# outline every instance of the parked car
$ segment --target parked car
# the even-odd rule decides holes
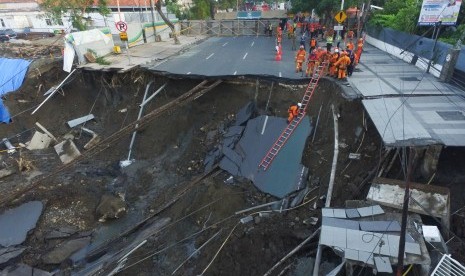
[[[6,42],[10,40],[10,38],[4,31],[0,31],[0,42]]]
[[[17,37],[17,33],[11,29],[7,29],[3,30],[9,37],[11,39],[15,39]]]

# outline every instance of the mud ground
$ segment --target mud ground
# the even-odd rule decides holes
[[[339,138],[340,142],[338,168],[332,202],[332,206],[344,206],[345,200],[364,198],[368,185],[360,185],[377,166],[382,147],[379,136],[371,121],[364,113],[360,101],[349,101],[342,97],[340,89],[332,80],[322,80],[309,107],[309,114],[314,125],[320,113],[314,141],[312,134],[307,142],[302,163],[310,168],[310,183],[319,185],[318,189],[308,195],[301,207],[281,213],[272,213],[247,224],[238,223],[244,215],[235,215],[236,211],[276,200],[258,191],[247,181],[237,181],[233,184],[223,183],[229,175],[223,172],[208,178],[193,186],[174,204],[157,214],[156,218],[169,218],[171,222],[131,256],[120,275],[170,275],[190,256],[189,260],[175,272],[179,275],[197,275],[207,268],[205,275],[261,275],[315,230],[316,226],[310,224],[310,218],[319,216],[319,208],[324,203],[319,197],[326,194],[334,148],[332,104],[338,115]],[[52,229],[72,226],[78,228],[80,232],[93,231],[94,239],[101,242],[116,236],[153,213],[190,181],[204,172],[203,157],[216,144],[207,141],[207,133],[229,124],[238,110],[255,97],[255,79],[224,83],[185,107],[171,110],[138,132],[133,153],[134,164],[124,169],[119,169],[119,161],[126,159],[130,139],[129,135],[99,154],[50,179],[43,185],[12,202],[9,206],[32,200],[42,200],[46,205],[38,225],[26,242],[28,248],[19,261],[50,271],[60,268],[66,270],[70,264],[47,265],[42,262],[42,255],[55,247],[58,242],[45,239],[46,233]],[[64,86],[63,90],[34,115],[29,114],[43,98],[42,93],[65,77],[58,65],[49,71],[28,78],[20,91],[6,95],[6,102],[15,123],[0,126],[0,133],[14,144],[25,143],[32,137],[35,122],[39,122],[57,137],[73,135],[75,143],[84,155],[83,145],[91,138],[78,130],[72,130],[65,124],[69,120],[92,113],[97,118],[84,125],[105,138],[136,119],[145,85],[153,79],[157,88],[168,81],[167,88],[146,107],[146,113],[169,102],[199,83],[194,80],[175,80],[153,75],[143,71],[134,71],[126,74],[92,73],[81,72]],[[39,172],[46,173],[62,165],[52,148],[36,151],[22,150],[13,155],[1,155],[3,166],[16,169],[17,173],[0,181],[2,191],[14,190],[29,184],[27,179]],[[261,81],[257,101],[258,112],[285,117],[290,103],[300,100],[305,90],[305,85],[284,86],[274,83],[268,110],[264,111],[269,96],[270,84]],[[124,195],[129,213],[121,219],[100,222],[95,210],[103,194]],[[288,275],[302,275],[306,273],[301,261],[316,254],[316,241],[313,241],[275,271],[275,276],[284,269]],[[458,167],[454,177],[448,181],[441,166],[437,181],[453,186],[464,181]],[[30,168],[17,169],[19,159],[29,162]],[[348,160],[349,153],[361,153],[361,160]]]

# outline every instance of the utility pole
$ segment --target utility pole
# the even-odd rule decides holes
[[[339,47],[339,44],[341,40],[342,42],[341,32],[338,28],[336,36],[336,41],[335,41],[337,46]],[[344,0],[342,0],[341,3],[340,11],[343,11],[344,7]],[[341,23],[338,23],[338,26],[341,26]]]
[[[416,157],[414,148],[410,148],[410,152],[408,157],[409,161],[408,164],[406,181],[405,186],[402,214],[401,231],[400,235],[398,256],[398,260],[397,271],[396,276],[403,276],[403,269],[404,255],[405,247],[406,229],[408,216],[408,212],[410,193],[410,183],[412,171],[414,166]],[[407,154],[406,150],[404,154]]]
[[[461,35],[461,36],[457,41],[454,47],[450,48],[447,55],[446,56],[446,61],[442,68],[439,79],[442,81],[449,82],[453,75],[455,68],[455,66],[458,60],[462,45],[462,42],[465,38],[465,30],[464,30]]]
[[[153,33],[155,42],[157,41],[156,36],[156,27],[155,22],[156,22],[155,18],[154,9],[154,5],[153,0],[150,0],[150,7],[151,5],[150,9],[151,11],[152,21]]]

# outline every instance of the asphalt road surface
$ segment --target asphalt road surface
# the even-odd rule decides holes
[[[308,79],[301,73],[295,73],[295,57],[296,51],[292,50],[292,42],[284,33],[283,37],[282,56],[282,61],[275,61],[276,48],[276,37],[252,36],[230,37],[213,37],[191,48],[182,54],[171,58],[147,69],[157,72],[173,75],[180,75],[184,77],[200,77],[229,78],[243,76],[250,77],[254,77],[258,76],[262,78],[274,79],[282,82]],[[298,49],[299,39],[297,36],[296,41],[296,46]],[[308,51],[308,39],[306,46]]]

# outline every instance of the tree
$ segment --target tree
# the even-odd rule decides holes
[[[292,10],[294,13],[301,12],[310,12],[314,9],[317,14],[321,17],[325,17],[327,21],[332,22],[332,19],[335,14],[340,11],[341,5],[341,0],[294,0],[292,3]],[[350,7],[360,7],[363,2],[362,0],[346,0],[344,6],[344,10]]]
[[[203,20],[211,18],[211,12],[210,14],[211,8],[210,6],[211,4],[210,0],[193,0],[193,6],[190,10],[192,19],[199,19]]]
[[[72,26],[78,30],[82,31],[87,29],[87,19],[85,18],[85,14],[90,11],[96,11],[103,16],[108,15],[111,11],[107,6],[107,0],[97,0],[97,6],[94,6],[95,0],[43,0],[40,6],[45,11],[46,15],[50,17],[55,22],[59,22],[64,14],[70,13],[69,14],[71,17]]]
[[[161,8],[162,6],[162,1],[160,0],[156,0],[155,7],[158,12],[166,24],[171,29],[175,44],[180,44],[180,42],[176,33],[175,27],[173,23],[169,20],[163,12]],[[154,27],[155,29],[155,26]]]

